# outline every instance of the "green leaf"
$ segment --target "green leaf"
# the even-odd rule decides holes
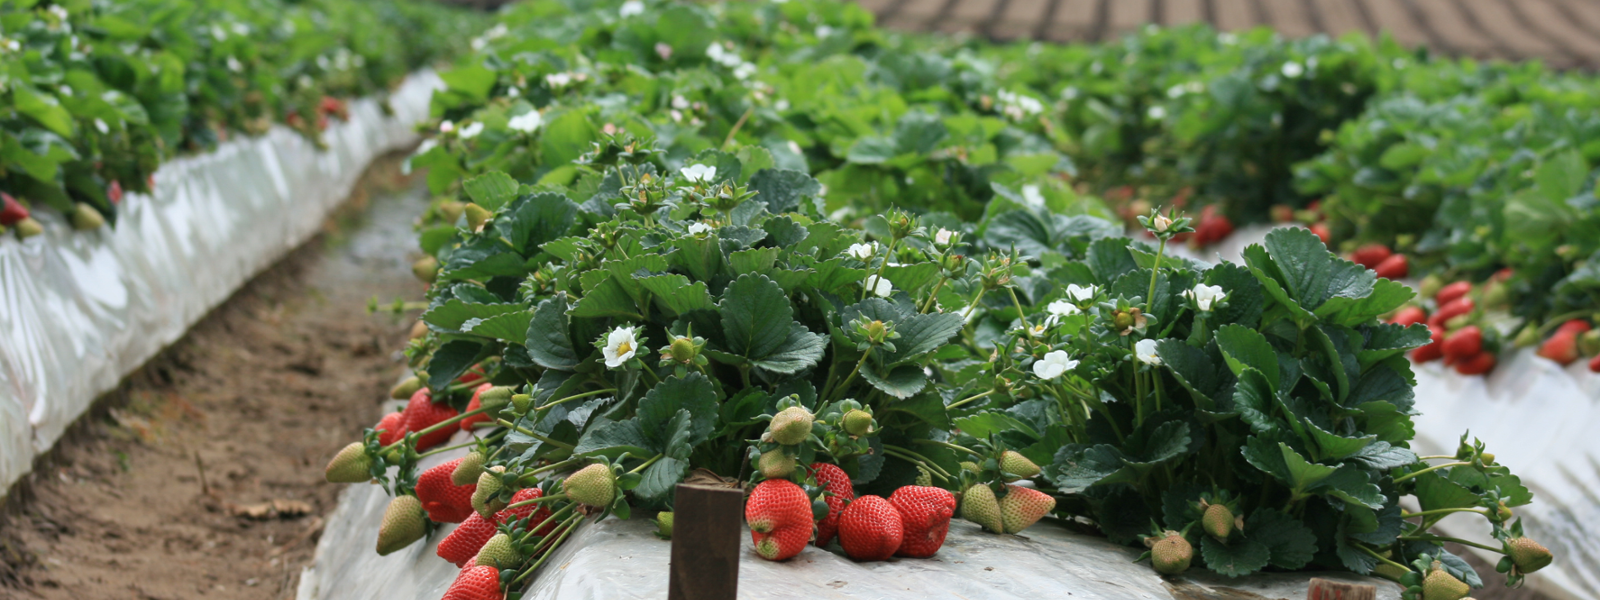
[[[1382,489],[1376,484],[1372,482],[1367,471],[1350,466],[1338,467],[1335,473],[1324,479],[1312,491],[1344,500],[1352,504],[1361,505],[1375,510],[1382,508],[1386,500]]]
[[[917,292],[936,281],[940,273],[940,266],[934,262],[921,262],[913,264],[888,266],[884,268],[884,278],[893,284],[895,289],[902,290],[915,296]]]
[[[711,309],[715,306],[704,282],[696,281],[691,283],[684,275],[669,274],[637,278],[640,285],[651,293],[656,302],[665,312],[674,317],[693,310]]]
[[[41,93],[30,86],[13,83],[11,87],[15,108],[58,135],[69,138],[74,135],[74,131],[72,114],[65,108],[61,107],[59,103],[53,96]]]
[[[1086,262],[1098,281],[1107,283],[1115,281],[1123,275],[1139,268],[1128,251],[1129,239],[1121,237],[1106,237],[1091,243],[1088,250]]]
[[[1460,484],[1445,478],[1436,471],[1415,477],[1415,496],[1422,510],[1427,511],[1440,509],[1473,507],[1479,505],[1480,499],[1478,495]]]
[[[691,448],[706,440],[714,427],[718,412],[717,395],[710,380],[699,372],[690,372],[685,378],[669,377],[649,390],[639,404],[636,417],[640,422],[645,438],[651,442],[650,448],[658,451],[665,450],[672,432],[666,428],[670,420],[681,410],[688,410],[692,416],[690,433],[687,443]]]
[[[1340,436],[1326,431],[1307,420],[1305,426],[1310,433],[1319,450],[1320,459],[1332,461],[1345,459],[1359,453],[1376,439],[1376,435],[1371,435],[1355,438]]]
[[[1351,461],[1357,463],[1368,469],[1383,471],[1414,464],[1418,461],[1418,456],[1412,451],[1406,448],[1394,446],[1384,441],[1375,441],[1348,458]]]
[[[1253,538],[1241,538],[1225,544],[1207,535],[1202,541],[1202,555],[1209,570],[1228,577],[1238,577],[1250,574],[1260,570],[1269,564],[1271,553],[1269,547]]]
[[[733,271],[734,276],[749,274],[766,274],[775,265],[779,249],[774,247],[744,250],[731,253],[727,257],[728,265]]]
[[[526,340],[526,335],[534,315],[533,311],[524,310],[496,316],[485,319],[472,319],[463,324],[463,332],[494,338],[501,341],[512,343],[521,343]]]
[[[1210,410],[1215,407],[1215,395],[1221,390],[1223,383],[1217,367],[1205,351],[1191,346],[1178,339],[1168,338],[1157,342],[1157,355],[1162,359],[1162,363],[1182,386],[1189,391],[1199,407]]]
[[[432,326],[445,331],[457,332],[470,320],[483,320],[502,315],[526,310],[522,305],[514,303],[497,303],[487,304],[471,303],[453,298],[439,305],[432,307],[422,315],[422,320]]]
[[[1031,438],[1040,438],[1040,433],[1032,427],[1009,415],[999,412],[984,412],[972,416],[955,419],[953,424],[964,433],[979,439],[984,439],[991,436],[1013,431],[1022,433]]]
[[[1326,322],[1343,326],[1353,326],[1371,323],[1379,316],[1389,313],[1399,308],[1416,296],[1415,292],[1400,282],[1380,278],[1373,283],[1371,293],[1363,297],[1354,299],[1341,296],[1331,297],[1314,312]]]
[[[774,214],[781,214],[798,211],[801,199],[818,195],[822,192],[821,184],[807,173],[792,170],[767,168],[756,172],[749,180],[749,188],[757,192],[754,199],[766,203],[768,211]]]
[[[487,99],[488,94],[497,79],[497,73],[481,64],[469,64],[451,69],[440,73],[440,77],[449,89],[467,96],[473,100],[480,103]]]
[[[1261,372],[1253,368],[1246,368],[1240,375],[1233,397],[1233,409],[1255,434],[1268,434],[1279,431],[1284,423],[1273,416],[1273,408],[1276,404],[1275,396],[1267,379]]]
[[[463,182],[463,187],[474,202],[491,211],[495,211],[507,203],[516,198],[519,186],[518,182],[501,171],[491,171],[482,175],[468,179]]]
[[[1298,520],[1282,512],[1268,508],[1259,508],[1248,516],[1244,530],[1249,538],[1264,545],[1270,551],[1270,565],[1283,570],[1298,570],[1311,562],[1317,550],[1317,535]]]
[[[477,362],[484,349],[483,343],[466,340],[456,340],[445,343],[435,350],[427,366],[429,388],[436,390],[445,388]]]
[[[726,289],[718,306],[725,337],[732,353],[754,359],[768,357],[789,341],[793,321],[790,300],[777,283],[762,275],[744,275],[734,280]]]
[[[876,388],[891,396],[901,399],[909,398],[921,391],[928,383],[926,375],[920,366],[913,364],[904,364],[893,368],[886,374],[880,375],[875,367],[869,363],[861,367],[860,376]]]
[[[518,249],[527,256],[534,256],[536,250],[544,244],[565,236],[573,229],[579,211],[578,206],[565,196],[560,194],[546,192],[527,195],[517,199],[495,220],[496,228]]]
[[[542,301],[534,311],[533,318],[526,330],[525,343],[530,358],[535,364],[548,369],[571,371],[579,365],[580,359],[569,337],[568,317],[565,313],[565,294],[559,294],[556,298]]]
[[[895,154],[911,154],[926,155],[931,154],[948,135],[948,131],[941,117],[935,114],[918,110],[911,110],[903,114],[897,122],[894,136]]]
[[[826,336],[812,333],[800,323],[791,321],[789,334],[784,343],[772,352],[762,357],[752,358],[751,363],[766,370],[782,374],[792,374],[817,365],[824,353],[826,346]]]
[[[672,492],[688,471],[690,465],[688,461],[669,457],[663,457],[646,469],[638,486],[632,491],[636,497],[646,500],[653,500],[666,497],[668,493]]]
[[[580,456],[606,456],[614,458],[625,452],[637,456],[652,456],[656,453],[651,448],[651,442],[647,440],[642,430],[638,419],[629,419],[622,421],[603,421],[592,423],[576,445],[573,454]]]
[[[1383,323],[1361,328],[1365,340],[1362,349],[1356,354],[1363,369],[1385,359],[1402,354],[1411,349],[1423,346],[1431,342],[1431,333],[1425,324],[1413,324],[1409,326]]]
[[[1377,440],[1393,444],[1407,443],[1415,437],[1415,430],[1410,416],[1390,402],[1366,402],[1355,407],[1363,413],[1365,423],[1362,430],[1377,436]]]
[[[724,257],[718,235],[712,234],[703,238],[693,236],[679,238],[672,243],[676,250],[667,256],[669,261],[676,267],[688,272],[693,280],[703,282],[712,281],[721,272]]]
[[[589,150],[590,144],[598,139],[599,131],[593,124],[584,110],[569,110],[552,119],[548,117],[539,141],[544,164],[563,165],[573,161]]]
[[[1236,324],[1228,324],[1218,329],[1215,334],[1217,343],[1230,370],[1237,376],[1246,368],[1254,368],[1266,377],[1266,381],[1275,394],[1278,388],[1280,373],[1277,354],[1262,334],[1255,330]]]
[[[638,305],[633,297],[608,269],[596,269],[582,273],[580,277],[585,292],[569,312],[570,317],[581,318],[604,318],[641,319]]]

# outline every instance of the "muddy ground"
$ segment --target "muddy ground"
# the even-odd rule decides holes
[[[0,598],[181,600],[205,598],[270,599],[293,598],[300,569],[309,562],[323,525],[342,487],[322,482],[322,467],[333,454],[379,418],[381,400],[404,366],[398,357],[410,325],[391,315],[367,314],[368,299],[421,299],[421,288],[408,269],[415,238],[409,225],[427,199],[420,179],[401,176],[395,156],[373,166],[350,200],[319,236],[255,278],[178,341],[101,401],[13,492],[0,516]]]

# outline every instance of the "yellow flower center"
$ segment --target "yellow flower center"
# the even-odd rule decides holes
[[[625,354],[633,350],[630,342],[624,341],[619,343],[616,351],[618,355]]]

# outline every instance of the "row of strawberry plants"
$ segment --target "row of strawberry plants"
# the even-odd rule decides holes
[[[152,174],[162,161],[184,153],[205,151],[236,135],[260,135],[274,123],[285,123],[316,142],[330,118],[344,118],[346,99],[384,93],[419,66],[467,50],[466,43],[488,18],[433,2],[415,1],[376,4],[344,0],[136,0],[112,2],[7,2],[0,9],[0,73],[4,112],[0,120],[0,226],[27,238],[43,231],[29,210],[44,205],[66,214],[77,229],[94,229],[114,220],[123,192],[150,192]]]
[[[1523,536],[1513,511],[1532,495],[1483,446],[1465,437],[1452,456],[1416,456],[1409,350],[1430,342],[1426,328],[1379,322],[1415,295],[1402,285],[1330,253],[1313,233],[1290,228],[1247,250],[1244,264],[1207,265],[1167,255],[1175,237],[1195,233],[1190,219],[1143,214],[1139,222],[1157,242],[1123,238],[1120,223],[1087,214],[1098,202],[1054,185],[1061,155],[1045,152],[1053,132],[991,76],[1006,64],[988,64],[961,49],[942,54],[873,30],[860,8],[827,0],[712,5],[542,2],[514,6],[483,52],[443,76],[451,87],[435,97],[441,135],[415,158],[439,196],[418,227],[424,249],[416,274],[430,284],[424,312],[406,353],[416,373],[392,394],[408,401],[328,465],[330,482],[377,482],[392,494],[377,551],[390,553],[424,538],[439,523],[461,522],[438,546],[439,555],[463,568],[448,598],[516,597],[545,560],[588,519],[656,510],[665,535],[671,535],[670,489],[687,477],[751,490],[746,510],[758,554],[779,561],[832,542],[857,561],[937,553],[956,513],[994,533],[1015,533],[1050,515],[1087,518],[1115,542],[1149,546],[1153,568],[1179,574],[1195,564],[1228,576],[1271,570],[1342,569],[1388,577],[1424,600],[1459,600],[1483,582],[1431,529],[1445,518],[1483,518],[1512,581],[1550,564],[1550,552]],[[418,461],[440,452],[468,451],[424,472]],[[1042,173],[1029,173],[1034,155],[1056,161]],[[916,72],[940,73],[942,85],[917,83]],[[964,122],[989,136],[953,134]],[[456,431],[472,433],[465,443],[446,445]]]

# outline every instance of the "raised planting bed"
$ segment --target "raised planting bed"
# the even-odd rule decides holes
[[[326,215],[344,199],[372,159],[416,143],[415,123],[425,118],[428,99],[441,82],[430,70],[414,74],[387,98],[387,111],[373,98],[349,102],[349,120],[334,120],[322,135],[324,149],[288,128],[276,127],[260,137],[234,139],[207,153],[170,161],[157,170],[153,193],[129,193],[120,206],[122,217],[115,227],[88,233],[73,230],[62,216],[48,211],[36,216],[44,233],[21,241],[10,235],[0,240],[0,371],[0,489],[5,489],[31,470],[35,456],[49,450],[70,424],[105,392],[171,342],[252,276],[319,231]]]
[[[606,520],[667,512],[678,481],[710,480],[742,489],[755,554],[793,569],[834,539],[855,562],[939,560],[956,515],[995,536],[1026,535],[1047,514],[1079,520],[1165,576],[1204,571],[1245,582],[1259,574],[1345,570],[1400,582],[1408,599],[1461,600],[1482,584],[1476,570],[1446,550],[1441,522],[1491,536],[1498,567],[1515,585],[1554,560],[1519,519],[1534,494],[1488,446],[1469,437],[1438,452],[1420,453],[1415,369],[1405,353],[1433,342],[1426,324],[1383,321],[1417,296],[1394,272],[1379,272],[1330,252],[1323,231],[1279,227],[1242,250],[1240,261],[1211,264],[1178,255],[1185,238],[1229,239],[1215,209],[1189,218],[1148,208],[1128,215],[1142,232],[1069,182],[1082,133],[1051,119],[1043,95],[1004,78],[1032,63],[1014,55],[887,36],[850,4],[793,0],[780,4],[519,4],[505,12],[482,50],[451,71],[434,103],[439,135],[413,158],[439,197],[420,221],[417,276],[429,284],[427,305],[405,354],[415,374],[393,391],[407,405],[343,449],[325,471],[330,482],[377,483],[390,499],[372,543],[379,554],[413,553],[445,523],[462,523],[431,551],[460,570],[446,598],[517,597],[542,590],[556,556]],[[434,464],[443,454],[469,449],[460,460]],[[1238,152],[1262,151],[1233,136]]]

